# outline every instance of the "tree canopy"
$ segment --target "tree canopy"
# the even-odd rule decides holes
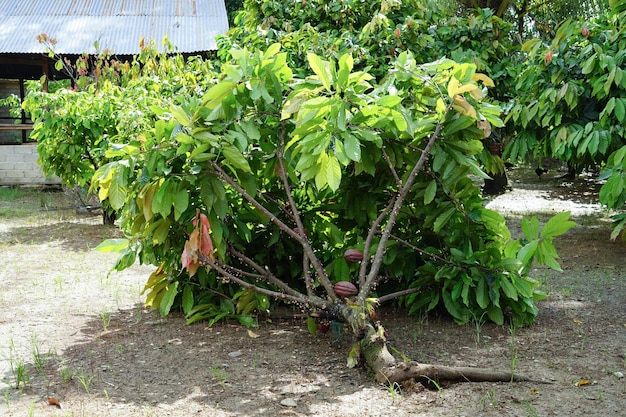
[[[486,318],[500,325],[508,319],[516,325],[531,324],[537,313],[536,301],[545,296],[529,273],[534,262],[560,269],[553,239],[575,226],[567,213],[558,214],[542,225],[536,218],[522,219],[522,236],[513,239],[501,215],[486,208],[479,181],[504,170],[502,156],[488,151],[492,144],[506,145],[505,158],[524,160],[538,156],[558,157],[580,168],[603,167],[607,181],[599,198],[617,210],[624,205],[625,146],[622,127],[624,115],[622,53],[624,11],[616,5],[612,14],[590,21],[565,20],[549,44],[535,38],[520,46],[515,26],[488,7],[457,16],[451,4],[432,1],[304,1],[290,2],[247,0],[231,31],[220,40],[217,62],[159,54],[148,44],[132,62],[110,68],[96,65],[75,87],[46,94],[31,92],[24,105],[36,122],[35,132],[44,166],[62,176],[66,182],[87,185],[118,214],[125,238],[103,242],[99,249],[123,253],[115,268],[123,269],[138,261],[155,267],[144,288],[148,304],[165,315],[180,309],[191,322],[236,318],[245,325],[256,324],[251,313],[268,311],[278,300],[295,304],[310,314],[311,331],[328,319],[344,322],[359,339],[364,352],[385,339],[383,329],[375,319],[378,304],[395,299],[410,314],[444,310],[460,323]],[[624,227],[625,217],[617,214],[615,237]]]

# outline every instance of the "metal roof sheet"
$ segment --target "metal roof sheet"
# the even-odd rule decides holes
[[[228,31],[228,23],[224,0],[0,0],[0,53],[44,53],[46,48],[35,39],[39,34],[44,33],[56,39],[55,51],[61,54],[95,53],[94,41],[98,41],[100,50],[107,48],[117,54],[138,54],[140,38],[154,39],[159,48],[165,36],[170,40],[178,52],[190,53],[217,49],[215,37]]]

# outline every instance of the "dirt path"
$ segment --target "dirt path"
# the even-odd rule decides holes
[[[383,309],[381,316],[393,347],[415,360],[450,365],[468,365],[515,371],[535,378],[555,380],[553,384],[517,383],[469,383],[413,392],[399,392],[376,385],[363,370],[346,369],[345,360],[351,341],[331,333],[312,340],[303,321],[292,319],[263,323],[251,334],[245,329],[231,324],[185,326],[183,317],[174,315],[165,319],[142,308],[140,292],[150,268],[135,267],[122,273],[108,274],[116,255],[99,253],[92,249],[104,238],[116,236],[117,230],[99,225],[99,218],[78,216],[71,210],[45,211],[41,208],[67,206],[63,193],[30,193],[0,199],[0,394],[0,416],[272,416],[609,416],[626,415],[626,332],[626,244],[609,241],[610,224],[602,220],[590,197],[567,188],[560,203],[551,195],[549,179],[538,184],[516,184],[516,191],[491,202],[512,218],[533,207],[539,198],[552,203],[556,212],[563,207],[588,207],[576,213],[579,226],[557,241],[563,273],[535,269],[533,276],[541,280],[550,297],[541,303],[537,325],[521,329],[477,323],[460,328],[445,317],[407,318],[392,309]],[[49,396],[59,400],[62,408],[47,404]],[[512,201],[519,198],[522,211],[513,209]]]

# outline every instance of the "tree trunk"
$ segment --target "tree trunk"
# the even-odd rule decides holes
[[[372,371],[377,382],[387,385],[412,381],[420,382],[424,385],[458,382],[518,382],[529,381],[537,383],[552,383],[548,381],[535,380],[507,371],[500,371],[469,367],[455,367],[427,364],[421,364],[414,361],[406,362],[398,362],[388,349],[386,343],[385,331],[380,324],[364,317],[363,313],[366,309],[344,303],[338,303],[329,307],[322,316],[333,319],[343,319],[357,336],[361,358],[365,365]]]

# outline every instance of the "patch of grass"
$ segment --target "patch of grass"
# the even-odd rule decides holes
[[[13,201],[25,195],[26,191],[20,188],[14,187],[0,187],[0,200],[5,201]]]
[[[74,377],[74,373],[72,369],[66,366],[63,366],[60,371],[61,379],[62,377],[63,382],[67,383],[73,379]]]
[[[30,382],[31,377],[26,365],[25,361],[20,357],[18,353],[13,340],[10,341],[8,361],[11,373],[14,379],[15,389],[25,388]]]
[[[37,335],[33,334],[31,341],[31,351],[33,358],[33,360],[40,374],[47,380],[47,376],[44,369],[51,355],[51,351],[42,352],[42,345],[38,339]]]

